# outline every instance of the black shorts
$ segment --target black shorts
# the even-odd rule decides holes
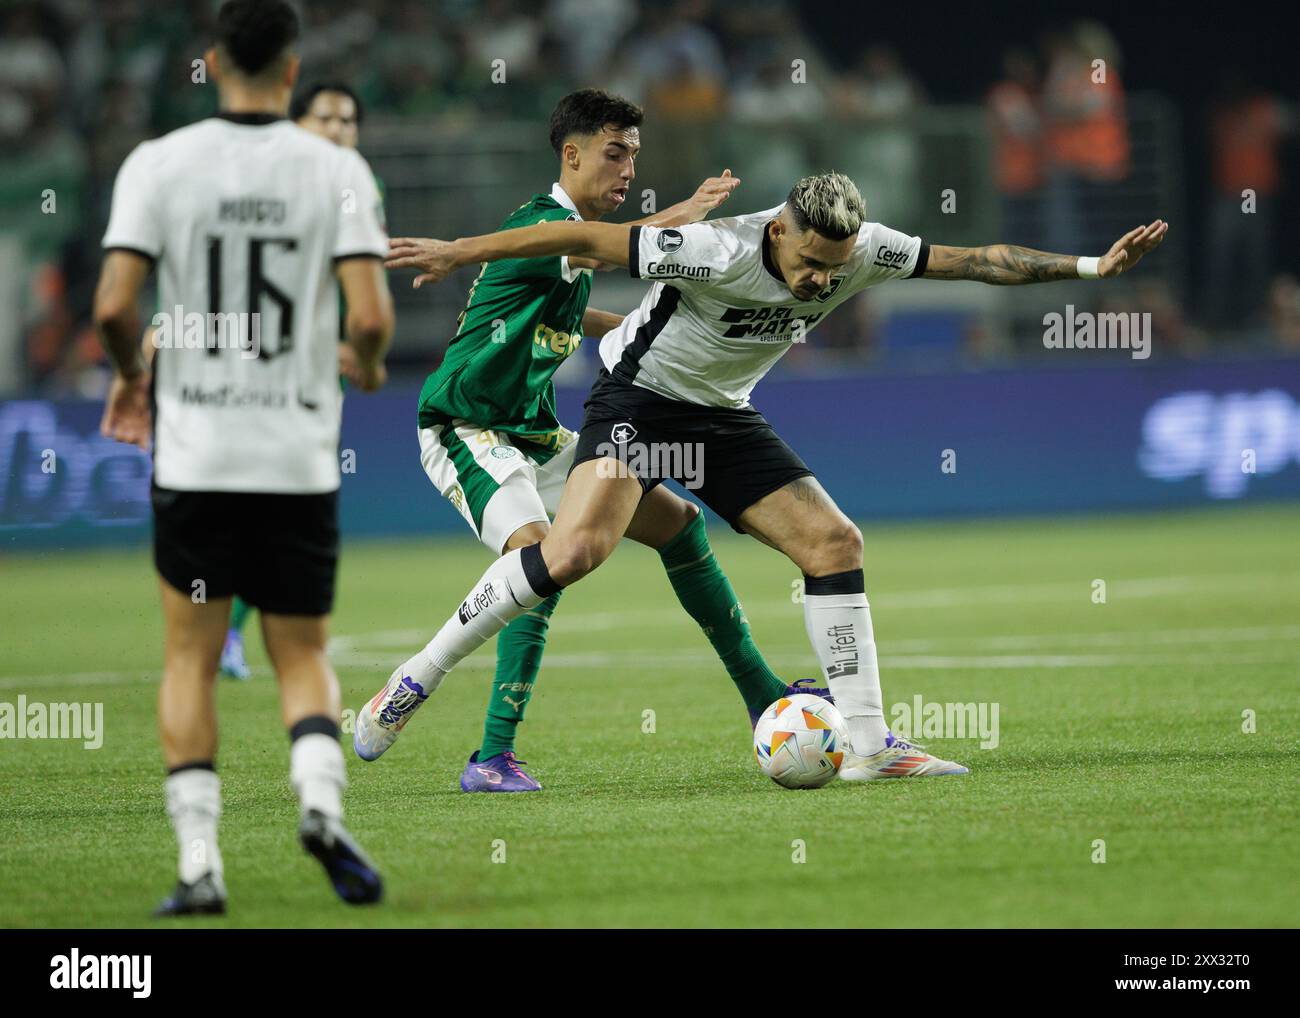
[[[330,613],[333,603],[339,544],[337,491],[320,494],[285,494],[181,491],[154,487],[151,492],[154,522],[154,561],[161,578],[182,593],[192,595],[200,579],[208,601],[238,595],[261,611],[276,614],[318,616]]]
[[[813,475],[811,471],[757,410],[711,407],[672,399],[616,379],[602,369],[587,399],[573,464],[611,456],[622,459],[647,492],[669,478],[684,486],[739,532],[738,518],[744,510],[797,478]]]

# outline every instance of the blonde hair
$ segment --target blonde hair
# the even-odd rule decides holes
[[[865,204],[857,187],[846,175],[833,172],[807,176],[798,181],[789,193],[786,207],[790,211],[796,227],[801,231],[812,229],[831,240],[843,240],[858,233],[865,216]]]

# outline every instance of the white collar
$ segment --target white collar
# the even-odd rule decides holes
[[[550,194],[555,201],[575,214],[580,222],[582,218],[578,212],[576,205],[558,182],[554,182]]]

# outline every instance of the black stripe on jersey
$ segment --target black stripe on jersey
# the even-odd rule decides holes
[[[336,264],[344,260],[357,259],[383,260],[384,256],[375,254],[369,251],[361,251],[333,256],[332,261]]]
[[[915,265],[911,273],[906,278],[918,278],[923,276],[928,265],[928,261],[930,250],[930,245],[923,241],[920,247]]]
[[[629,241],[628,267],[631,278],[640,279],[639,248],[641,226],[634,226],[630,228]]]
[[[127,246],[117,245],[103,249],[106,254],[116,251],[126,252],[146,259],[153,263],[157,261],[158,255],[150,253],[141,249]]]
[[[659,298],[646,321],[638,328],[632,342],[626,347],[620,360],[612,374],[623,382],[632,383],[639,371],[640,361],[658,335],[663,329],[677,308],[681,297],[681,291],[669,285],[664,285]]]

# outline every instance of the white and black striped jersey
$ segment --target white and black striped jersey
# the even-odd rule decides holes
[[[817,297],[801,303],[771,265],[765,230],[784,205],[761,212],[670,228],[632,227],[628,268],[633,277],[655,282],[638,307],[600,341],[600,354],[605,367],[617,378],[677,400],[718,407],[748,407],[752,389],[793,342],[801,341],[829,312],[856,292],[880,282],[922,274],[929,249],[921,240],[876,223],[863,223],[850,260]]]
[[[154,374],[154,481],[164,489],[317,494],[339,488],[338,441],[342,399],[338,376],[339,297],[334,263],[350,257],[385,257],[388,247],[377,186],[367,163],[357,152],[331,143],[283,119],[261,114],[222,114],[136,146],[118,171],[104,248],[133,250],[155,260],[158,280]]]

